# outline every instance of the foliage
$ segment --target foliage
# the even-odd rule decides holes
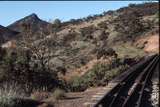
[[[0,96],[0,107],[14,107],[15,103],[15,102],[12,97],[8,96]]]
[[[80,31],[83,37],[85,37],[85,39],[90,39],[94,38],[90,35],[96,30],[96,27],[92,25],[91,26],[85,27],[80,29]]]
[[[117,54],[113,48],[104,49],[106,48],[101,48],[97,50],[97,57],[98,59],[102,57],[103,56],[113,56],[117,57]]]
[[[83,91],[87,89],[87,83],[86,85],[82,77],[81,77],[76,76],[72,78],[72,81],[71,79],[69,83],[68,86],[69,84],[68,90],[71,91],[75,92],[78,91]]]
[[[36,91],[32,93],[30,97],[32,97],[30,98],[37,101],[41,101],[49,97],[49,93],[47,92],[40,91]]]
[[[155,14],[157,19],[158,17],[159,19],[159,11]]]
[[[113,60],[111,64],[96,64],[93,68],[89,70],[87,74],[86,74],[81,77],[74,77],[70,82],[70,90],[73,91],[84,91],[86,89],[90,87],[94,87],[99,86],[107,85],[108,81],[109,81],[122,72],[127,68],[128,68],[128,65],[124,64],[123,66],[123,63],[118,59],[114,60]]]
[[[61,26],[61,22],[60,19],[55,19],[53,23],[55,26],[59,28]]]
[[[4,84],[0,89],[0,107],[16,107],[14,106],[18,107],[15,105],[19,105],[18,104],[17,102],[19,102],[14,99],[16,98],[21,98],[21,100],[24,96],[21,92],[20,86],[19,88],[16,84]]]
[[[57,90],[56,88],[53,94],[53,97],[57,100],[65,98],[65,91],[61,89],[57,88]]]
[[[99,23],[98,24],[99,27],[104,29],[108,29],[108,24],[104,21],[103,21]]]
[[[4,56],[4,60],[0,63],[3,63],[0,65],[1,69],[0,74],[3,75],[0,79],[2,85],[5,82],[9,82],[7,83],[13,82],[18,84],[22,86],[25,91],[25,92],[29,93],[32,92],[33,89],[46,90],[48,90],[58,84],[56,74],[55,72],[51,72],[51,69],[50,69],[41,63],[40,63],[36,60],[32,60],[30,54],[24,50],[20,52],[20,50],[18,51],[13,51],[9,53],[7,54],[9,55]]]
[[[117,51],[115,52],[117,53],[119,58],[126,58],[124,57],[129,56],[131,58],[137,57],[141,57],[146,54],[145,53],[143,50],[139,49],[134,46],[132,46],[132,45],[128,43],[125,43],[121,45],[116,45],[112,48]]]
[[[26,93],[30,93],[34,90],[50,90],[56,86],[58,85],[58,81],[57,73],[50,68],[49,64],[51,57],[51,52],[49,48],[50,44],[49,45],[49,41],[46,40],[44,44],[40,44],[40,46],[34,43],[33,42],[32,37],[32,33],[30,27],[32,25],[28,24],[24,24],[24,28],[27,32],[24,37],[20,43],[20,45],[13,49],[8,49],[6,53],[8,54],[4,55],[3,54],[3,59],[4,60],[0,61],[0,74],[2,74],[1,78],[0,79],[0,84],[2,84],[5,82],[9,82],[7,83],[13,82],[18,84],[22,86]],[[42,38],[44,38],[44,34],[42,32],[41,34]]]
[[[128,38],[133,38],[140,33],[142,33],[145,29],[143,25],[142,19],[141,18],[141,14],[136,11],[125,11],[127,12],[123,14],[118,16],[115,20],[117,23],[115,27],[115,29],[118,33],[119,31],[119,36],[116,38],[118,39],[118,37],[122,39],[125,40]]]

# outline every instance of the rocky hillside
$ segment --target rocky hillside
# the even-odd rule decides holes
[[[120,58],[129,57],[133,57],[142,56],[146,53],[142,50],[143,46],[139,47],[136,45],[134,45],[135,40],[136,40],[149,32],[153,31],[154,32],[158,31],[159,26],[158,23],[159,22],[158,17],[158,7],[159,9],[158,3],[147,3],[143,4],[131,4],[127,7],[121,8],[115,11],[109,11],[99,15],[89,16],[87,18],[79,19],[75,20],[73,19],[67,22],[61,23],[57,29],[56,24],[51,24],[47,22],[41,20],[36,14],[32,14],[8,26],[8,28],[22,33],[20,34],[25,37],[26,34],[30,36],[30,38],[34,38],[33,41],[34,46],[44,46],[51,51],[51,56],[50,65],[54,70],[61,68],[65,69],[69,72],[81,67],[85,65],[90,61],[103,56],[108,55],[111,48]],[[144,45],[143,43],[139,45]],[[30,32],[32,33],[25,33]]]
[[[36,14],[33,13],[19,20],[8,26],[7,26],[9,29],[17,31],[23,33],[28,32],[27,30],[29,29],[31,33],[32,31],[32,35],[37,34],[37,35],[41,33],[39,31],[43,32],[46,36],[49,32],[48,29],[48,28],[51,24],[47,22],[40,19]]]
[[[0,25],[0,44],[7,42],[5,41],[9,41],[9,40],[18,38],[16,35],[19,33],[16,31],[11,30],[5,27]]]
[[[128,62],[134,62],[134,60],[138,59],[148,54],[153,53],[159,51],[154,51],[150,48],[158,47],[158,40],[155,45],[149,46],[151,42],[155,41],[155,38],[159,38],[159,7],[158,3],[152,2],[154,3],[135,4],[131,4],[127,7],[121,8],[115,11],[109,11],[99,15],[89,16],[85,18],[79,19],[73,19],[67,22],[61,23],[58,19],[52,24],[48,22],[41,20],[36,14],[32,14],[19,20],[5,28],[0,26],[0,40],[3,41],[5,37],[7,41],[11,37],[16,33],[11,30],[21,33],[17,35],[21,38],[17,38],[17,49],[28,49],[33,55],[33,59],[31,56],[31,60],[34,60],[37,69],[40,63],[42,65],[39,67],[45,66],[50,67],[46,69],[58,72],[60,78],[68,80],[74,76],[78,75],[82,76],[86,74],[95,67],[96,64],[104,64],[106,61],[109,65],[113,61],[117,68],[117,63],[120,60],[125,64],[132,65]],[[152,38],[150,40],[150,36],[155,36]],[[127,59],[132,60],[127,62]],[[144,41],[142,42],[136,42],[138,41]],[[147,51],[151,49],[153,51]],[[108,68],[103,67],[107,70]],[[116,59],[118,61],[114,61]]]

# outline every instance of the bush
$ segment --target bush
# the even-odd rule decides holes
[[[15,101],[13,99],[11,95],[3,95],[5,94],[2,95],[1,91],[0,94],[0,107],[13,107],[15,105]]]
[[[14,100],[11,98],[7,96],[3,97],[2,95],[0,98],[0,107],[13,107],[15,104]]]
[[[110,68],[110,65],[100,64],[98,64],[94,66],[88,73],[89,74],[84,75],[84,77],[83,77],[86,84],[88,84],[88,87],[94,86],[98,86],[101,85],[101,81],[103,81],[104,77],[107,72]],[[107,80],[104,80],[105,81],[107,82]]]
[[[108,24],[104,21],[99,23],[98,24],[99,27],[104,29],[108,29]]]
[[[83,37],[85,37],[85,39],[93,39],[92,35],[91,35],[97,28],[95,26],[91,25],[92,26],[85,27],[80,29],[80,31]]]
[[[70,82],[70,91],[83,91],[90,87],[102,86],[107,85],[109,81],[118,75],[126,69],[128,68],[128,65],[124,65],[120,62],[119,61],[121,60],[116,59],[118,60],[113,60],[111,64],[96,64],[92,69],[88,71],[88,73],[81,77],[74,77]]]
[[[66,97],[65,92],[64,90],[58,88],[56,89],[55,90],[53,94],[53,96],[56,100],[63,99]]]
[[[41,101],[49,97],[49,93],[45,92],[37,92],[39,91],[32,93],[31,96],[32,99],[37,101]]]
[[[105,73],[109,68],[110,67],[100,64],[95,65],[89,72],[88,70],[88,73],[81,77],[74,77],[70,82],[71,88],[70,86],[71,90],[72,91],[83,91],[90,87],[91,87],[95,86],[93,87],[100,85],[103,78],[105,74]]]
[[[6,83],[5,85],[3,85],[0,89],[0,107],[18,107],[15,105],[18,105],[17,100],[16,102],[15,98],[22,98],[25,96],[21,93],[19,92],[21,91],[19,87],[18,89],[17,86],[13,86],[13,83],[11,86],[11,83],[9,87]]]
[[[132,4],[132,3],[127,6],[131,7],[135,7],[136,5],[137,4]]]
[[[40,90],[50,90],[54,87],[58,85],[58,81],[57,76],[55,72],[51,72],[51,70],[45,67],[47,66],[43,65],[36,60],[32,60],[30,55],[26,55],[26,52],[21,52],[23,53],[16,51],[18,52],[10,52],[12,53],[5,56],[4,55],[4,60],[1,62],[0,67],[0,85],[4,83],[5,82],[9,83],[12,82],[16,83],[22,86],[26,93],[30,94],[33,90],[33,89]]]
[[[77,92],[82,91],[83,91],[87,89],[87,83],[86,85],[82,77],[81,77],[76,76],[71,79],[73,80],[70,80],[68,86],[69,84],[69,91],[75,92],[79,91]]]
[[[55,26],[59,28],[61,25],[61,21],[59,19],[55,19],[53,23]]]
[[[1,48],[1,45],[0,47],[0,61],[2,61],[4,56],[6,53],[5,49]]]
[[[142,16],[141,13],[137,12],[139,11],[134,10],[132,11],[124,11],[126,12],[122,14],[117,17],[114,21],[116,22],[115,26],[115,30],[119,33],[117,37],[118,37],[117,40],[123,40],[125,41],[129,39],[129,40],[136,37],[136,36],[141,34],[142,33],[146,30],[143,24],[145,22],[142,20]]]
[[[106,48],[101,48],[97,50],[97,57],[98,59],[102,57],[103,56],[113,56],[117,57],[117,54],[113,48],[104,49]]]

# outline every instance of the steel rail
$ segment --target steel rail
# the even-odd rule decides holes
[[[113,102],[117,96],[117,94],[121,89],[124,85],[125,84],[129,82],[126,82],[131,80],[129,79],[133,80],[132,79],[134,80],[137,75],[138,76],[141,72],[139,71],[142,71],[144,67],[148,65],[150,62],[150,61],[154,61],[152,60],[158,55],[155,55],[151,56],[145,59],[137,64],[136,63],[133,67],[126,71],[127,72],[129,72],[129,74],[121,80],[121,82],[117,84],[114,88],[104,95],[105,96],[101,98],[94,106],[95,107],[109,107],[108,105],[112,104],[109,102]],[[133,78],[134,76],[134,79]]]
[[[139,99],[138,99],[136,107],[142,107],[142,101],[144,94],[144,90],[147,84],[147,82],[150,80],[147,78],[151,78],[151,77],[153,73],[154,72],[149,72],[149,74],[148,74],[146,79],[145,79],[143,87],[141,89],[140,94],[141,92]],[[158,62],[156,66],[159,67],[159,59],[158,57]]]
[[[132,78],[129,78],[131,79],[127,81],[126,84],[125,84],[121,87],[120,91],[118,91],[116,96],[109,105],[109,107],[125,107],[122,105],[126,105],[125,104],[132,94],[136,89],[139,84],[140,84],[141,78],[143,78],[144,75],[153,64],[157,58],[155,57],[152,61],[145,69],[146,70],[142,70],[142,72],[139,72],[141,73],[137,75]]]
[[[155,67],[158,61],[159,57],[158,56],[154,59],[156,60],[152,62],[154,63],[149,63],[151,64],[147,66],[144,70],[143,74],[139,76],[139,80],[135,82],[137,83],[134,89],[133,90],[132,89],[130,93],[125,100],[122,106],[122,107],[126,107],[130,106],[131,102],[132,104],[132,106],[134,106],[133,101],[131,101],[131,98],[135,98],[133,99],[137,100],[135,97],[137,96],[138,97],[138,101],[135,101],[136,105],[135,106],[140,103],[139,98],[140,98],[142,94],[140,93],[143,93],[144,89],[145,84],[146,86],[147,80],[151,77],[151,73],[152,74]],[[133,95],[136,94],[138,95]]]

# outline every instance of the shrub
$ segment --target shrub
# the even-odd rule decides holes
[[[154,19],[154,23],[158,25],[159,23],[159,15],[160,15],[158,11],[155,15]]]
[[[93,87],[100,85],[104,77],[106,72],[109,68],[108,66],[102,64],[99,64],[95,65],[92,69],[88,71],[88,73],[81,77],[74,77],[71,81],[70,83],[71,87],[70,86],[71,90],[72,91],[83,91],[90,87],[91,87],[95,86]]]
[[[15,103],[13,99],[13,96],[9,94],[5,94],[7,93],[3,94],[3,92],[0,92],[0,107],[12,107],[16,104]]]
[[[98,59],[102,57],[103,56],[113,56],[117,57],[117,54],[113,48],[104,49],[106,48],[101,48],[97,50],[97,57]]]
[[[132,4],[132,3],[127,6],[131,7],[135,7],[136,5],[137,4]]]
[[[77,92],[78,91],[83,91],[87,89],[87,83],[86,85],[83,79],[83,78],[76,76],[71,79],[73,80],[70,80],[68,86],[69,84],[69,91]]]
[[[49,97],[49,93],[45,92],[41,92],[37,91],[38,92],[34,92],[31,94],[31,98],[34,100],[36,100],[40,101],[45,99]]]
[[[33,60],[29,57],[32,57],[25,54],[27,53],[23,52],[14,52],[10,54],[12,55],[6,55],[0,65],[0,75],[1,73],[0,80],[0,84],[4,84],[2,83],[7,82],[9,83],[12,82],[16,83],[25,89],[25,92],[29,94],[31,93],[33,89],[46,90],[51,90],[53,87],[58,85],[58,81],[57,76],[55,72],[51,72],[51,70],[37,60]]]
[[[59,19],[55,19],[53,23],[56,27],[60,27],[61,25],[61,21]]]
[[[117,37],[119,37],[120,40],[125,40],[125,41],[129,39],[134,38],[138,35],[142,33],[146,30],[143,24],[143,21],[141,15],[142,17],[141,13],[137,12],[139,11],[134,10],[132,11],[124,11],[126,12],[122,14],[117,17],[114,21],[116,22],[115,26],[115,30],[119,33]]]
[[[128,68],[128,65],[124,65],[120,62],[119,62],[120,60],[118,59],[116,60],[114,60],[110,63],[112,64],[97,64],[84,75],[81,77],[74,77],[70,82],[70,87],[71,91],[83,91],[90,87],[102,86],[107,85],[109,81],[121,73],[126,69]]]
[[[101,64],[97,64],[88,72],[89,73],[83,76],[85,77],[83,77],[86,84],[88,84],[88,87],[95,86],[97,86],[101,84],[101,80],[103,80],[104,76],[110,68],[110,65]]]
[[[1,96],[0,99],[0,107],[13,107],[15,104],[14,100],[13,99],[13,98],[6,96]]]
[[[92,35],[91,35],[97,28],[95,26],[91,25],[92,26],[85,27],[80,29],[80,31],[83,37],[85,37],[85,39],[93,39]]]
[[[159,11],[155,14],[156,18],[159,18],[159,14],[160,16],[159,12]]]
[[[2,59],[3,60],[4,55],[6,54],[6,50],[2,48],[1,47],[0,45],[0,63]]]
[[[6,84],[4,85],[0,88],[0,107],[16,107],[18,106],[15,106],[19,104],[16,102],[19,102],[14,99],[18,98],[22,98],[20,99],[24,98],[24,94],[20,93],[21,89],[20,91],[20,87],[19,89],[16,85],[14,87],[12,83],[12,85],[10,84],[11,85]]]
[[[55,90],[53,94],[53,96],[56,100],[63,99],[66,97],[65,92],[64,90],[58,88],[56,89]]]
[[[108,24],[104,21],[103,21],[99,23],[98,24],[99,27],[104,29],[108,29]]]

